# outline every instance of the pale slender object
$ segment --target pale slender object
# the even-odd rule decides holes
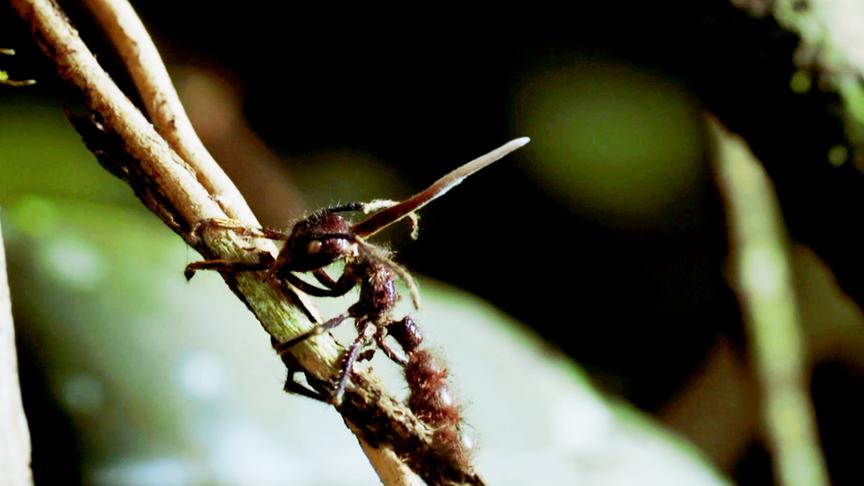
[[[411,197],[394,205],[378,211],[368,218],[356,224],[352,228],[355,234],[365,237],[371,236],[392,224],[406,217],[447,192],[462,182],[465,178],[497,161],[530,142],[530,138],[522,137],[513,140],[461,166],[442,177],[426,189]]]
[[[813,409],[806,383],[804,344],[795,293],[793,288],[785,232],[773,187],[764,170],[741,139],[730,134],[716,122],[711,123],[718,147],[715,165],[719,184],[727,209],[731,256],[735,270],[735,285],[747,327],[752,357],[761,389],[762,418],[766,426],[768,443],[778,483],[787,486],[826,486],[830,484],[823,456],[820,449]]]
[[[256,227],[259,223],[243,197],[203,144],[194,129],[174,87],[160,54],[137,14],[126,0],[84,0],[86,5],[96,18],[121,56],[145,104],[145,109],[159,134],[163,136],[176,153],[192,167],[202,185],[207,189],[224,212],[231,218],[247,226]]]
[[[12,486],[32,485],[32,474],[30,469],[31,449],[29,432],[20,393],[10,295],[6,271],[6,264],[2,238],[2,228],[0,228],[0,484]]]

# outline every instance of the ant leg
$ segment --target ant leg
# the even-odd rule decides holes
[[[350,212],[359,211],[363,212],[364,210],[365,204],[360,202],[355,202],[325,209],[325,213],[329,213]]]
[[[211,270],[235,272],[242,272],[261,271],[266,270],[270,267],[270,263],[266,262],[252,262],[234,261],[218,259],[214,260],[208,260],[195,262],[188,264],[184,272],[186,279],[190,280],[198,270]]]
[[[298,371],[288,369],[288,375],[283,390],[288,393],[300,395],[309,398],[322,402],[327,403],[327,400],[325,396],[297,381],[294,375],[300,371]]]
[[[333,289],[337,285],[337,281],[334,281],[331,276],[325,272],[322,267],[312,272],[317,281],[329,289]]]
[[[374,327],[369,321],[365,321],[361,330],[347,351],[341,369],[340,378],[335,391],[331,399],[331,403],[336,404],[340,404],[348,381],[353,370],[353,366],[357,359],[361,349],[368,341],[371,336],[369,332]]]
[[[356,360],[357,362],[370,361],[374,356],[376,350],[373,346],[373,348],[366,349],[366,350],[359,354]]]
[[[287,377],[283,388],[284,392],[296,394],[319,401],[326,403],[328,394],[318,391],[313,382],[302,368],[294,356],[288,353],[281,353],[280,357],[286,368],[287,372]],[[299,382],[296,377],[297,373],[302,373],[306,376],[307,386]],[[275,339],[271,337],[271,344],[278,352],[278,343]]]
[[[357,277],[353,272],[346,270],[340,277],[338,281],[334,281],[323,269],[317,269],[312,272],[317,280],[327,287],[326,290],[315,286],[301,279],[289,271],[278,275],[307,294],[318,297],[338,297],[346,294],[357,285]]]
[[[282,278],[298,289],[309,295],[316,297],[338,297],[343,295],[356,285],[353,281],[346,281],[340,286],[339,282],[336,282],[333,288],[324,289],[311,284],[303,280],[292,273],[287,272],[278,276]],[[347,286],[349,282],[351,286]]]
[[[305,340],[323,333],[331,329],[336,327],[349,317],[347,314],[340,314],[296,337],[284,343],[275,344],[274,347],[279,354],[282,355],[294,346]]]
[[[402,366],[406,366],[408,364],[407,352],[401,353],[392,347],[386,340],[386,332],[387,327],[378,326],[375,335],[375,340],[378,346],[385,354],[389,358],[393,361]]]

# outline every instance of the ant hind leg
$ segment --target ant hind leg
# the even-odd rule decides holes
[[[184,272],[186,279],[190,280],[198,270],[211,270],[235,272],[244,272],[261,271],[266,270],[270,267],[270,263],[261,261],[257,262],[229,261],[231,260],[215,259],[217,260],[207,260],[195,262],[188,264]]]
[[[325,332],[336,327],[349,317],[347,314],[340,314],[319,325],[314,327],[308,331],[284,343],[278,343],[273,346],[280,355],[285,354],[289,349],[301,342]]]
[[[409,351],[405,350],[401,353],[393,347],[386,339],[387,335],[386,330],[390,327],[389,326],[379,326],[376,331],[375,336],[375,341],[378,346],[385,354],[390,359],[401,366],[407,365],[408,361],[407,355]]]

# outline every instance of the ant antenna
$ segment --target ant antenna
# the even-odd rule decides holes
[[[357,242],[367,258],[373,259],[380,264],[385,266],[400,278],[407,287],[411,295],[412,303],[415,309],[420,309],[421,301],[418,288],[415,282],[407,270],[394,262],[380,251],[373,246],[360,239],[356,239]]]
[[[467,177],[527,144],[531,139],[527,137],[522,137],[513,140],[496,149],[461,166],[442,177],[426,189],[397,204],[378,211],[366,219],[352,226],[352,233],[362,237],[368,237],[411,214],[427,204],[441,196],[460,183]]]

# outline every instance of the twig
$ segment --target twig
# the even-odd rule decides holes
[[[126,0],[87,0],[85,3],[118,51],[145,103],[145,109],[156,130],[183,159],[193,167],[200,182],[229,217],[247,226],[258,226],[258,222],[245,200],[205,147],[197,135],[182,105],[157,49],[133,8]]]
[[[15,80],[9,79],[9,75],[4,71],[0,69],[0,85],[4,85],[14,87],[20,87],[33,85],[37,82],[31,79],[25,80]],[[4,48],[0,48],[0,55],[4,55],[11,56],[15,55],[14,49]]]
[[[32,485],[32,476],[30,468],[31,447],[29,433],[20,393],[18,376],[13,323],[2,236],[2,228],[0,228],[0,484],[14,486]]]
[[[202,171],[195,160],[184,161],[154,129],[99,66],[92,54],[52,0],[9,0],[21,17],[29,23],[42,48],[55,63],[61,76],[80,90],[97,120],[72,119],[77,129],[105,167],[128,182],[142,201],[193,247],[207,257],[241,261],[257,260],[261,252],[275,254],[275,245],[263,239],[252,242],[240,240],[232,231],[205,230],[202,235],[195,231],[197,224],[208,219],[225,219],[227,215],[196,176]],[[435,450],[432,430],[416,418],[406,406],[388,394],[375,376],[367,371],[355,372],[338,410],[358,437],[373,466],[386,484],[412,484],[417,481],[408,471],[409,467],[430,484],[483,484],[478,476]],[[249,307],[276,343],[285,342],[310,329],[305,313],[314,312],[302,294],[287,294],[258,274],[223,275],[231,288]],[[333,383],[339,373],[341,348],[331,336],[323,334],[291,348],[293,358],[312,379]]]
[[[829,484],[823,457],[819,448],[812,406],[807,392],[802,332],[797,313],[797,301],[792,286],[786,239],[772,185],[760,165],[740,138],[734,137],[714,121],[712,125],[719,150],[715,158],[718,183],[726,204],[732,257],[735,267],[735,286],[745,315],[753,360],[760,384],[763,419],[767,429],[769,446],[773,454],[775,470],[780,483],[789,486],[820,486]]]

